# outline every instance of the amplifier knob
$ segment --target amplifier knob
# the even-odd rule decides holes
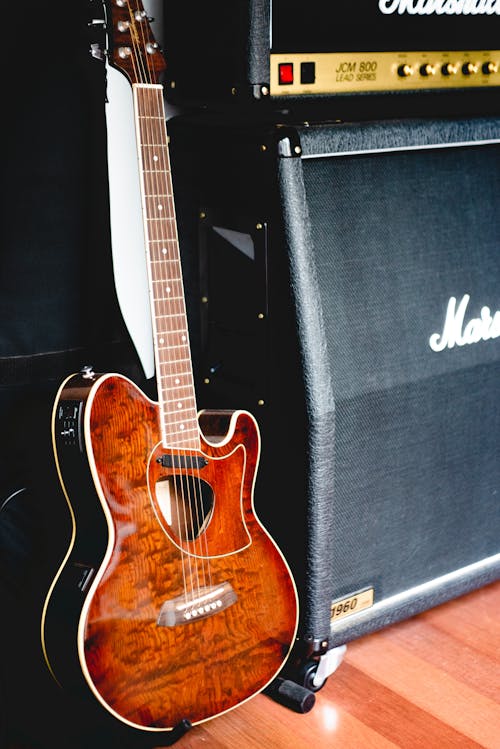
[[[498,63],[496,63],[489,61],[490,62],[485,62],[482,67],[482,70],[483,74],[487,75],[491,75],[492,74],[497,73],[499,68]]]
[[[413,67],[411,65],[407,64],[401,64],[398,68],[398,76],[399,76],[404,78],[413,75],[414,71]]]
[[[479,66],[477,63],[467,62],[468,63],[464,63],[462,67],[462,71],[464,75],[470,75],[474,74],[478,72]]]
[[[460,66],[456,63],[451,63],[449,62],[442,65],[441,71],[443,75],[448,76],[455,75],[458,71]]]
[[[423,64],[420,68],[420,73],[421,75],[426,77],[435,75],[436,71],[436,66],[432,64],[426,63],[427,64]]]

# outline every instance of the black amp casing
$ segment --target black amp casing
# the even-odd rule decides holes
[[[218,107],[254,105],[300,111],[302,105],[321,104],[332,118],[352,112],[354,116],[418,115],[473,111],[479,113],[498,111],[498,94],[500,83],[500,53],[499,49],[500,6],[496,0],[359,0],[349,3],[326,2],[322,0],[290,3],[286,0],[225,0],[209,4],[174,3],[165,15],[166,95],[173,104]]]
[[[184,114],[169,121],[174,183],[186,281],[199,407],[246,408],[256,415],[262,434],[262,456],[256,491],[256,510],[290,562],[301,593],[300,651],[314,658],[361,635],[407,617],[498,578],[500,571],[500,414],[497,407],[500,377],[500,212],[500,120],[485,118],[283,126]]]

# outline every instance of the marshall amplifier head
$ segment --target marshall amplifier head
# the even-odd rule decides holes
[[[172,102],[195,102],[209,104],[218,101],[272,101],[284,108],[304,99],[352,97],[356,94],[395,94],[449,92],[463,103],[465,93],[486,92],[492,102],[500,97],[500,0],[357,0],[341,3],[313,0],[300,2],[285,0],[248,0],[205,4],[193,13],[190,3],[174,3],[166,18],[165,47],[168,63],[166,92]]]

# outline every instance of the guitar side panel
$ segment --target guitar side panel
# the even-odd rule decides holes
[[[71,521],[71,534],[65,556],[54,578],[47,595],[42,614],[41,631],[42,648],[47,665],[54,678],[61,686],[74,690],[85,690],[87,685],[83,677],[77,646],[77,635],[82,608],[91,584],[104,560],[109,543],[109,527],[96,491],[89,465],[83,433],[83,421],[88,395],[94,383],[83,379],[80,375],[72,375],[62,384],[55,400],[52,418],[52,435],[54,454],[61,487],[66,500]]]

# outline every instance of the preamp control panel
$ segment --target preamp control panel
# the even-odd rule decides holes
[[[395,91],[416,91],[445,89],[500,87],[500,50],[469,50],[464,51],[346,52],[312,53],[281,53],[271,54],[270,94],[274,96],[321,95],[348,93]]]
[[[486,89],[500,86],[500,0],[354,0],[338,3],[321,0],[300,0],[301,12],[292,12],[289,0],[271,0],[270,53],[270,94],[274,96],[383,92],[402,92],[457,89]]]

